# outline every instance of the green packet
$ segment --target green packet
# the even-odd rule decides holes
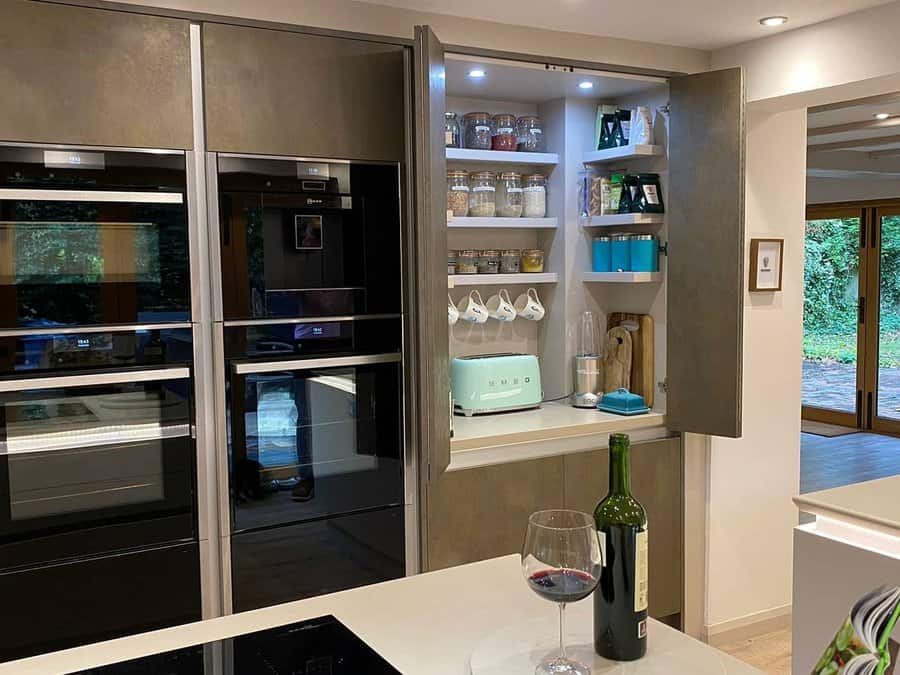
[[[848,616],[827,647],[810,675],[891,675],[897,662],[898,643],[890,639],[900,616],[900,587],[887,588],[881,587],[867,594],[855,603]]]

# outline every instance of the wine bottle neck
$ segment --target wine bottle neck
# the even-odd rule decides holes
[[[630,462],[628,446],[626,445],[612,444],[610,448],[609,483],[609,490],[610,494],[619,495],[630,495]]]

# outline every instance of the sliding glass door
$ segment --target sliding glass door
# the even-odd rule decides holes
[[[808,208],[805,247],[803,367],[803,418],[900,435],[900,200]]]

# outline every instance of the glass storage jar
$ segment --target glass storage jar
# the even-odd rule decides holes
[[[480,252],[476,250],[461,250],[457,252],[456,261],[456,274],[475,274],[478,272],[477,265]]]
[[[496,215],[500,217],[521,217],[523,209],[523,196],[521,174],[513,172],[502,172],[497,183],[496,204]]]
[[[478,274],[495,274],[499,273],[500,261],[500,250],[483,250],[478,258],[477,267]]]
[[[494,217],[496,212],[496,198],[495,175],[492,171],[470,173],[469,182],[469,217]]]
[[[516,117],[511,114],[495,114],[492,119],[493,125],[492,132],[491,149],[497,151],[516,151],[517,145],[517,138]]]
[[[451,211],[454,217],[465,217],[468,215],[469,203],[469,195],[468,172],[461,170],[455,170],[447,172],[447,209]]]
[[[456,274],[457,262],[457,250],[448,250],[447,264],[448,266],[448,275],[452,275]]]
[[[465,147],[470,149],[487,150],[491,149],[492,121],[491,114],[484,112],[471,112],[464,115],[465,137]]]
[[[460,133],[460,127],[457,113],[451,112],[445,112],[445,147],[456,148],[460,147],[460,142],[461,138]]]
[[[529,218],[542,218],[546,217],[546,177],[540,174],[536,174],[527,176],[524,181],[523,192],[523,203],[522,216]]]
[[[544,152],[545,145],[543,135],[543,122],[541,118],[536,116],[524,116],[517,119],[517,150],[521,152]]]
[[[505,274],[516,274],[520,272],[521,250],[515,249],[501,251],[500,273]]]
[[[539,249],[532,249],[530,250],[524,250],[522,254],[521,271],[527,273],[542,273],[544,270],[544,251]]]

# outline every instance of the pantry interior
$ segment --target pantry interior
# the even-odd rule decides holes
[[[476,290],[485,302],[505,288],[512,303],[533,287],[547,312],[541,320],[500,321],[492,318],[481,324],[460,320],[450,327],[450,357],[503,353],[537,354],[540,362],[544,404],[539,416],[509,413],[454,420],[453,450],[477,447],[480,437],[495,443],[498,429],[532,423],[544,426],[596,423],[603,412],[573,410],[570,406],[574,383],[573,359],[579,348],[579,333],[583,311],[592,311],[598,352],[602,352],[611,313],[649,315],[653,326],[653,356],[644,360],[653,366],[651,391],[640,391],[654,410],[641,426],[663,426],[666,406],[666,255],[667,227],[665,214],[637,213],[591,215],[591,180],[616,174],[659,174],[663,205],[668,192],[666,159],[668,78],[450,53],[445,54],[446,111],[456,113],[461,129],[458,147],[447,147],[448,199],[453,190],[454,172],[466,171],[470,178],[477,172],[515,172],[524,178],[537,173],[546,177],[546,217],[459,217],[448,210],[447,237],[449,260],[465,251],[541,250],[545,269],[538,273],[451,274],[448,278],[449,301],[455,306]],[[511,152],[467,148],[466,115],[472,112],[540,117],[544,141],[542,152]],[[614,233],[653,235],[660,248],[658,272],[592,272],[593,238]],[[598,150],[598,107],[602,105],[631,110],[646,105],[652,118],[651,142]]]

